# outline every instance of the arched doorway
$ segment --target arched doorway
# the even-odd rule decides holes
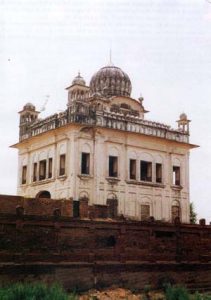
[[[177,201],[173,201],[171,209],[171,212],[172,222],[174,222],[176,218],[180,218],[180,203]]]
[[[46,198],[50,199],[51,197],[51,195],[49,191],[40,191],[36,196],[36,198],[40,198],[38,199],[42,198]]]
[[[116,218],[118,214],[118,200],[115,194],[111,193],[109,194],[108,195],[107,201],[108,211],[108,217],[114,219],[112,218]]]

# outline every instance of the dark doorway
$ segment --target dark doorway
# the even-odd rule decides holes
[[[40,191],[36,196],[36,198],[46,198],[50,199],[51,197],[51,196],[50,192],[46,191]]]
[[[80,202],[75,200],[73,202],[73,217],[77,217],[76,218],[80,216],[79,207]]]

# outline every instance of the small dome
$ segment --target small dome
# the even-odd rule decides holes
[[[34,111],[35,110],[35,106],[31,103],[29,102],[25,104],[23,108],[25,110],[33,110]]]
[[[79,71],[78,74],[74,79],[72,82],[72,85],[77,84],[86,86],[85,85],[86,83],[83,77],[82,78]]]
[[[92,76],[90,83],[90,88],[91,94],[99,93],[105,96],[111,97],[112,96],[130,96],[132,87],[130,79],[128,75],[118,67],[111,65],[109,65],[102,68],[96,73]]]
[[[187,120],[187,115],[184,113],[183,112],[180,116],[180,120]]]

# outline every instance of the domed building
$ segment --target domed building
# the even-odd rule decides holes
[[[151,217],[160,220],[171,222],[177,217],[183,222],[189,222],[189,151],[196,146],[189,142],[189,120],[185,114],[181,114],[178,123],[178,128],[174,129],[162,123],[150,121],[144,118],[147,111],[143,105],[143,97],[136,99],[131,97],[132,85],[129,76],[119,67],[110,64],[101,68],[91,77],[89,86],[79,72],[66,89],[68,94],[67,108],[62,112],[56,113],[43,120],[33,104],[27,103],[20,112],[20,121],[19,142],[12,146],[19,149],[18,194],[26,197],[60,199],[71,199],[73,204],[73,217],[112,217],[123,216],[127,218],[138,220],[147,220]]]

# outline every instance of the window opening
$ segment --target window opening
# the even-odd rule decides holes
[[[22,184],[26,184],[27,168],[27,166],[23,166],[22,169]]]
[[[65,161],[66,157],[65,154],[61,154],[63,155],[60,155],[60,165],[59,172],[59,176],[65,175]]]
[[[118,157],[113,156],[109,156],[109,177],[117,177],[118,173]]]
[[[156,183],[161,183],[162,181],[162,164],[158,163],[156,163]]]
[[[33,166],[33,182],[37,181],[37,163],[34,163]]]
[[[152,181],[152,162],[142,161],[141,162],[141,180],[144,181],[148,181],[148,182]]]
[[[81,174],[85,174],[86,175],[90,174],[90,155],[89,153],[85,153],[83,152],[81,156]]]
[[[173,185],[180,185],[180,167],[176,166],[173,166]]]
[[[46,160],[41,160],[39,163],[39,180],[44,180],[46,177]]]
[[[52,164],[53,160],[54,159],[50,158],[48,160],[48,178],[51,178],[52,176]]]
[[[136,178],[136,160],[134,159],[130,159],[130,177],[128,178],[135,180]]]

